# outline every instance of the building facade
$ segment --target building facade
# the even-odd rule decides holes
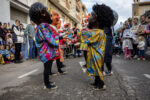
[[[139,17],[144,14],[148,11],[150,11],[150,1],[144,0],[134,0],[134,2],[132,6],[132,17]]]
[[[72,27],[74,25],[72,24],[78,23],[78,27],[81,28],[81,21],[83,16],[86,16],[87,12],[87,11],[86,7],[82,4],[81,0],[1,0],[0,7],[0,21],[8,23],[13,24],[16,19],[18,19],[25,25],[29,23],[30,22],[29,15],[29,8],[32,4],[36,2],[40,2],[44,4],[49,9],[53,9],[57,11],[60,15],[60,16],[64,21],[66,23],[70,23]]]

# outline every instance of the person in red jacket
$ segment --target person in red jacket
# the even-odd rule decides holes
[[[58,12],[54,10],[52,10],[52,18],[51,16],[52,20],[52,24],[51,22],[52,29],[51,29],[53,33],[54,34],[59,35],[57,27],[58,24],[60,19]],[[59,57],[56,61],[57,66],[58,70],[59,73],[62,74],[66,74],[66,73],[64,70],[63,72],[61,68],[63,67],[63,63],[61,62],[60,61],[60,54]],[[51,67],[50,71],[50,75],[57,75],[54,73],[52,73],[51,69],[53,68]],[[64,38],[59,36],[59,39],[63,39]],[[59,54],[60,52],[60,47],[59,48]],[[60,44],[58,45],[60,46]]]

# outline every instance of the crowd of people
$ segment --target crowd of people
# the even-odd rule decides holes
[[[113,44],[114,48],[113,53],[115,54],[119,54],[124,53],[124,59],[131,59],[131,58],[139,60],[146,60],[145,58],[145,54],[147,50],[150,45],[150,16],[148,17],[144,15],[141,15],[140,18],[134,17],[136,18],[130,18],[127,20],[125,22],[123,26],[124,27],[119,28],[116,35],[115,33],[114,35],[114,39]]]
[[[20,63],[25,60],[29,59],[33,59],[36,58],[37,52],[36,54],[35,39],[35,25],[31,20],[30,23],[25,29],[23,25],[24,24],[21,24],[19,20],[15,20],[15,25],[14,23],[11,27],[9,23],[3,23],[3,25],[0,21],[0,64],[5,64],[14,62],[15,63]],[[28,49],[28,42],[29,44],[29,50]],[[29,52],[28,54],[28,50]]]

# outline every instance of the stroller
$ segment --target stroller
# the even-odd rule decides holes
[[[73,56],[73,44],[71,43],[72,42],[67,40],[65,44],[64,53],[65,57],[68,58],[69,56]]]

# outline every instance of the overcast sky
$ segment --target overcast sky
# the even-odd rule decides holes
[[[119,18],[118,23],[123,22],[124,22],[127,18],[132,17],[132,6],[133,0],[82,0],[82,1],[86,6],[88,10],[88,12],[91,12],[93,4],[97,3],[95,2],[99,3],[103,3],[109,6],[119,14]]]

